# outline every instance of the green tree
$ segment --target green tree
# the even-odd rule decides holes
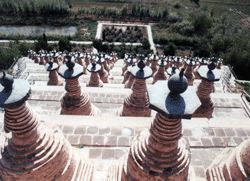
[[[145,50],[150,49],[150,44],[148,39],[146,38],[144,38],[142,42],[141,41],[143,49],[147,49]]]
[[[200,6],[199,1],[200,0],[193,0],[193,1],[196,5]]]
[[[47,50],[48,46],[47,39],[46,35],[43,33],[43,35],[39,37],[36,43],[35,44],[35,51],[37,52],[42,49],[45,50]]]
[[[247,32],[243,32],[239,34],[234,35],[232,38],[233,46],[232,46],[225,51],[226,52],[222,54],[222,58],[224,59],[224,63],[226,64],[230,64],[238,78],[238,79],[249,80],[250,80],[249,74],[250,66],[250,51],[249,53],[250,45],[250,34],[248,30]]]
[[[20,51],[19,51],[17,42],[10,42],[8,47],[5,47],[1,45],[0,48],[0,55],[1,59],[0,60],[0,69],[5,69],[5,70],[9,68],[12,64],[14,62],[14,58],[19,58],[21,55]]]
[[[99,51],[101,51],[102,47],[102,40],[100,39],[94,39],[93,42],[93,47],[97,49]]]
[[[206,33],[211,27],[212,29],[213,24],[213,20],[209,14],[205,12],[202,12],[197,15],[196,13],[190,13],[189,16],[189,20],[194,28],[195,32],[198,34],[202,34],[202,35]]]
[[[72,52],[72,44],[70,42],[68,37],[64,37],[60,39],[58,43],[59,49],[61,51],[62,51],[66,50],[70,52],[71,50]]]
[[[23,56],[27,56],[28,54],[28,50],[30,49],[34,49],[34,45],[33,44],[29,44],[25,41],[23,42],[19,43],[21,42],[18,43],[18,48],[20,52],[21,55]]]
[[[174,43],[170,42],[167,46],[164,47],[164,54],[167,56],[174,56],[176,54],[177,48]]]
[[[208,40],[206,38],[202,38],[194,45],[193,50],[194,48],[194,56],[204,57],[208,57],[210,56],[212,51],[212,47]]]

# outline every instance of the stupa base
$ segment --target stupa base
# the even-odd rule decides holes
[[[101,115],[101,110],[99,109],[94,105],[90,103],[89,104],[91,105],[87,106],[75,107],[76,106],[67,107],[64,105],[62,105],[61,112],[61,114],[66,115],[83,115],[96,116]]]
[[[134,181],[128,173],[127,171],[127,167],[128,153],[127,153],[119,159],[117,164],[111,165],[109,168],[107,178],[108,176],[107,181]],[[192,166],[190,164],[188,172],[188,177],[184,180],[182,181],[197,181],[196,178],[195,172]],[[144,179],[140,180],[142,181]]]
[[[121,159],[120,157],[118,164],[110,167],[108,173],[108,181],[143,181],[141,180],[153,181],[157,180],[158,181],[175,181],[179,180],[184,181],[189,181],[194,180],[195,176],[194,175],[193,169],[189,167],[190,163],[190,159],[187,153],[183,153],[185,157],[180,156],[180,162],[177,170],[173,171],[165,170],[160,167],[156,166],[148,166],[145,160],[153,160],[148,157],[146,157],[146,153],[142,154],[140,153],[142,149],[141,146],[145,140],[149,133],[147,129],[138,135],[134,139],[131,147],[129,153],[125,154]],[[180,139],[180,145],[186,144],[185,139]],[[183,149],[186,150],[185,145],[184,145]],[[147,147],[142,146],[144,150]],[[166,162],[167,162],[169,158],[166,158]],[[156,154],[155,157],[160,156]],[[158,164],[160,163],[156,163],[156,165]]]
[[[59,81],[56,82],[50,81],[46,84],[49,86],[63,86],[63,82]]]
[[[115,116],[121,116],[136,117],[150,117],[151,115],[151,109],[147,108],[149,109],[138,110],[140,109],[133,108],[133,109],[124,111],[124,106],[122,107],[115,112]]]

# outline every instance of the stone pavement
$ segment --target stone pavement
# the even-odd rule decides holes
[[[31,95],[28,101],[34,110],[39,113],[42,120],[49,121],[57,125],[72,145],[80,149],[86,159],[89,159],[95,167],[94,180],[99,181],[106,180],[107,170],[110,165],[117,163],[118,159],[129,150],[132,140],[136,134],[143,130],[148,129],[156,113],[152,110],[152,116],[147,118],[135,117],[115,117],[114,112],[122,106],[124,99],[131,91],[131,89],[124,89],[121,83],[123,79],[121,75],[121,68],[124,62],[120,59],[111,71],[109,78],[110,84],[104,84],[103,88],[86,87],[90,74],[84,75],[79,79],[83,91],[89,94],[91,102],[99,108],[102,112],[102,116],[97,117],[87,116],[76,116],[60,115],[60,108],[61,110],[60,100],[65,92],[64,86],[47,86],[48,74],[42,65],[35,64],[30,60],[26,58],[27,66],[26,70],[29,74],[28,78],[32,83],[33,79],[35,84],[31,86]],[[213,117],[209,119],[203,118],[193,118],[190,120],[183,120],[183,135],[187,142],[192,154],[191,163],[194,169],[198,181],[205,180],[205,170],[213,160],[224,148],[231,147],[235,147],[250,136],[250,120],[244,108],[240,94],[223,93],[223,88],[220,81],[215,83],[215,92],[211,96],[215,106],[214,110]],[[3,126],[3,110],[0,114],[0,133],[4,135]],[[199,84],[200,80],[195,80],[194,84],[195,89]],[[152,79],[147,81],[148,87],[151,86]]]

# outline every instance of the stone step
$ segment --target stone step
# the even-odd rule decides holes
[[[29,73],[29,75],[27,79],[29,81],[35,81],[33,82],[40,81],[46,81],[46,83],[49,79],[49,77],[48,73]],[[116,76],[110,75],[109,74],[108,79],[109,83],[107,84],[111,83],[109,84],[122,84],[124,77],[119,75]],[[90,79],[90,75],[87,75],[85,74],[79,77],[79,82],[88,83]],[[153,80],[153,79],[151,76],[150,78],[146,80],[147,85],[148,84],[152,84]],[[65,80],[59,76],[59,79],[63,81],[64,82]],[[104,84],[106,84],[105,82]]]
[[[122,89],[124,88],[124,84],[118,84],[104,83],[103,86],[103,88],[118,88]],[[47,86],[47,81],[34,81],[34,85],[32,86]],[[88,84],[86,83],[80,83],[81,87],[88,87],[86,85]],[[63,86],[64,87],[65,85],[65,81]],[[50,87],[49,85],[48,87]]]
[[[49,80],[48,73],[29,73],[29,75],[27,79],[29,81],[33,80],[34,81],[47,81]],[[108,79],[109,83],[116,84],[121,84],[123,80],[123,76],[109,76]],[[81,82],[88,83],[90,79],[90,75],[83,75],[79,77],[79,82]],[[59,76],[59,79],[63,81],[64,82],[65,80]]]

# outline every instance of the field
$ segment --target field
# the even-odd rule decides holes
[[[142,5],[146,8],[148,8],[151,10],[161,10],[167,8],[168,8],[172,11],[180,11],[184,13],[187,13],[190,9],[194,10],[197,9],[197,5],[196,5],[188,0],[143,0],[145,1],[139,0],[103,0],[105,1],[99,0],[73,0],[72,3],[72,9],[73,11],[77,11],[77,9],[86,8],[90,8],[90,9],[95,7],[100,8],[106,6],[107,8],[110,7],[121,9],[125,5],[123,4],[128,4],[128,8],[132,8],[133,4],[137,4]],[[224,12],[228,11],[229,8],[232,8],[242,12],[246,14],[250,15],[250,1],[248,0],[203,0],[201,1],[200,2],[200,6],[207,4],[209,9],[214,11],[214,16],[219,16]],[[175,9],[174,6],[178,1],[182,7],[179,9]],[[188,9],[185,8],[187,7]]]

